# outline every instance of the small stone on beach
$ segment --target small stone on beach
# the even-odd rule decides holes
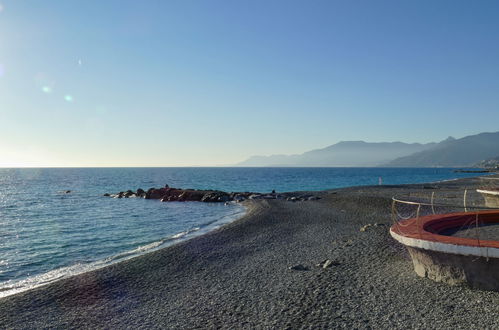
[[[340,264],[339,262],[333,261],[329,259],[327,259],[323,261],[316,265],[318,267],[325,269],[329,268],[334,265],[335,266]]]
[[[291,270],[302,271],[308,271],[309,269],[309,268],[300,264],[295,265],[288,268]]]
[[[368,228],[372,226],[372,224],[367,224],[360,228],[360,231],[363,232],[367,231]]]

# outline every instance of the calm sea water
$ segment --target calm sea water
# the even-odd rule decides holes
[[[115,199],[103,197],[104,193],[140,188],[161,187],[167,184],[174,187],[204,189],[218,189],[226,191],[250,191],[263,192],[272,191],[320,190],[349,186],[378,184],[381,177],[383,184],[398,184],[437,181],[474,175],[463,173],[453,173],[452,169],[356,168],[91,168],[73,169],[0,169],[0,297],[14,293],[61,278],[93,269],[168,245],[215,228],[242,215],[244,211],[242,206],[188,202],[162,203],[154,200],[134,199]]]

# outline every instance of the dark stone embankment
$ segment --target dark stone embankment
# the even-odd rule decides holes
[[[227,192],[216,190],[204,190],[190,189],[172,188],[167,185],[162,188],[151,188],[146,191],[140,188],[135,191],[129,190],[113,194],[107,193],[103,196],[115,198],[140,198],[161,200],[163,202],[170,202],[174,201],[183,202],[189,201],[206,202],[241,202],[247,200],[251,200],[264,199],[269,200],[274,199],[292,201],[300,201],[317,200],[321,198],[311,193],[290,192],[286,193],[277,193],[273,191],[269,193],[241,192]]]

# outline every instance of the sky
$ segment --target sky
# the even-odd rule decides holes
[[[152,1],[0,0],[0,167],[45,166],[220,166],[234,164],[253,155],[296,154],[348,140],[362,140],[370,142],[438,142],[450,136],[458,138],[487,131],[499,131],[499,1],[453,1],[287,0],[206,0]]]

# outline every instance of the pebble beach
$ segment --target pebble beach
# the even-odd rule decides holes
[[[418,277],[404,248],[390,237],[391,213],[391,197],[398,194],[426,189],[423,184],[408,185],[356,187],[315,192],[322,199],[302,202],[291,202],[283,200],[253,200],[244,202],[248,210],[245,216],[214,231],[178,244],[100,269],[68,278],[54,283],[0,299],[0,328],[160,328],[181,329],[204,328],[245,329],[266,328],[334,328],[495,329],[499,323],[499,292],[481,291],[462,286],[451,286]],[[432,184],[432,189],[460,189],[477,187],[482,183],[477,177]]]

